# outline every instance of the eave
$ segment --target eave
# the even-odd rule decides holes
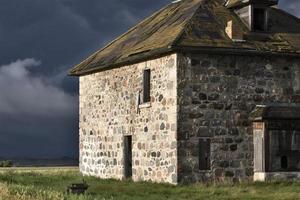
[[[261,51],[254,49],[229,48],[211,47],[193,47],[185,46],[187,47],[181,46],[170,46],[167,48],[157,49],[153,50],[143,53],[134,55],[127,58],[119,62],[106,65],[97,65],[97,63],[93,64],[92,68],[85,70],[81,70],[80,72],[70,71],[69,74],[71,76],[82,76],[103,71],[109,70],[121,67],[138,63],[157,58],[175,53],[190,54],[206,54],[227,55],[250,56],[268,56],[283,57],[300,58],[300,53],[275,52],[269,51]]]

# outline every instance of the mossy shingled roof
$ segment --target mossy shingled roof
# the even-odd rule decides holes
[[[182,0],[175,3],[172,3],[154,14],[137,25],[100,50],[95,53],[73,68],[70,72],[71,75],[79,76],[115,67],[133,63],[153,57],[172,52],[194,50],[212,50],[228,52],[235,51],[240,52],[290,54],[300,54],[300,20],[281,10],[274,8],[270,8],[270,22],[271,26],[267,35],[259,36],[252,34],[233,11],[225,7],[223,0]],[[239,28],[245,35],[246,40],[243,42],[235,42],[230,39],[225,32],[225,28],[229,20],[239,24]]]

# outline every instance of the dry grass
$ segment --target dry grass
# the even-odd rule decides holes
[[[1,183],[0,186],[0,200],[64,200],[64,196],[62,193],[54,191],[47,190],[37,189],[32,186],[31,187],[27,186],[10,185]]]
[[[198,184],[186,186],[174,186],[166,184],[157,184],[141,182],[142,183],[134,183],[130,181],[101,180],[96,178],[84,177],[90,187],[86,195],[81,196],[67,195],[66,190],[67,186],[75,182],[81,182],[83,178],[76,169],[62,170],[52,168],[47,170],[36,169],[32,170],[28,169],[26,171],[22,170],[10,170],[0,173],[0,200],[165,200],[169,199],[174,200],[182,200],[186,199],[191,200],[267,200],[300,200],[300,183],[283,182],[261,183],[246,183],[234,185],[229,184],[217,185],[213,185],[209,186]]]

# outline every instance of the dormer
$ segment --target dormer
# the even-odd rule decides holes
[[[250,31],[255,32],[266,32],[268,31],[269,21],[269,10],[270,6],[273,6],[278,4],[278,0],[228,0],[226,3],[226,7],[232,10],[236,13],[249,29]]]

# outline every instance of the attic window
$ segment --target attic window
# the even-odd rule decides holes
[[[252,24],[253,31],[266,31],[267,23],[267,18],[266,9],[262,8],[254,8],[253,11],[253,26]]]

